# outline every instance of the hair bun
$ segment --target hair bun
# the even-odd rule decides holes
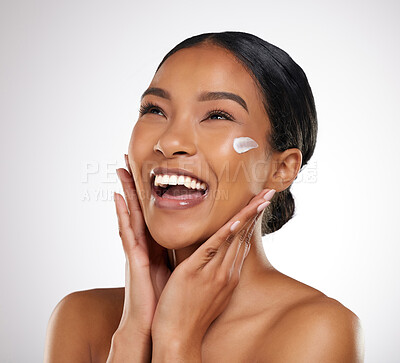
[[[292,194],[289,188],[275,194],[271,200],[271,204],[265,211],[262,218],[262,236],[272,233],[278,230],[293,217],[295,209],[295,202]]]

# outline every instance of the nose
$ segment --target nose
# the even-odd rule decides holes
[[[196,154],[197,150],[195,143],[195,139],[194,130],[191,130],[191,127],[188,122],[184,123],[180,122],[179,124],[171,122],[168,126],[166,130],[161,135],[153,149],[157,153],[161,153],[166,158],[172,158],[176,157],[180,155],[185,155],[190,156]]]

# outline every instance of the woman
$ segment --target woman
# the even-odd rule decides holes
[[[120,194],[114,194],[120,234],[126,257],[126,288],[80,291],[67,296],[56,306],[49,323],[45,355],[46,362],[159,362],[359,362],[363,360],[362,334],[358,317],[334,299],[277,271],[269,262],[264,253],[261,236],[279,230],[294,214],[294,202],[290,189],[300,170],[311,158],[316,144],[317,122],[313,96],[304,72],[285,52],[253,35],[240,32],[204,33],[183,41],[167,54],[159,66],[149,87],[142,96],[139,119],[135,125],[126,157],[127,169],[117,169],[127,203]]]

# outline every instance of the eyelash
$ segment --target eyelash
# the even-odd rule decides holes
[[[140,106],[139,114],[142,116],[147,113],[151,110],[153,109],[157,109],[163,113],[165,112],[161,109],[161,108],[154,104],[150,102],[145,102],[144,104]],[[234,117],[225,111],[220,109],[215,109],[208,112],[206,117],[208,118],[214,115],[225,117],[227,120],[234,121]]]

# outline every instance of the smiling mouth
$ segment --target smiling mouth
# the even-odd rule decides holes
[[[209,193],[209,185],[198,177],[197,175],[185,169],[177,168],[157,167],[150,172],[150,182],[151,192],[155,207],[165,210],[179,210],[191,208],[196,206],[208,199],[207,197]]]
[[[151,179],[151,183],[154,194],[161,198],[165,199],[180,200],[193,200],[197,199],[204,198],[208,192],[208,188],[207,184],[196,179],[195,178],[183,175],[177,175],[160,174],[156,175],[153,175]]]

